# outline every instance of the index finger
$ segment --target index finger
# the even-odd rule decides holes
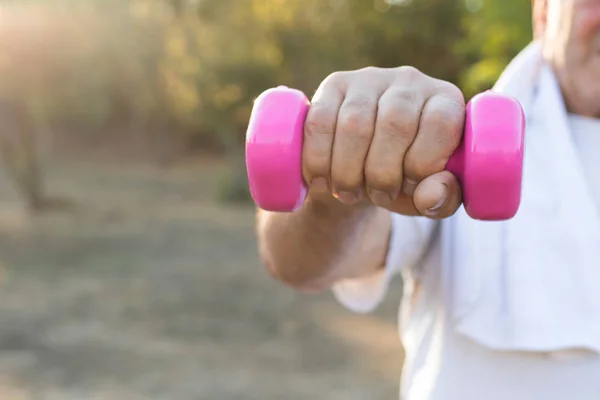
[[[334,73],[324,80],[313,97],[306,119],[304,129],[304,140],[302,154],[302,168],[304,179],[312,190],[323,194],[329,189],[330,183],[331,157],[335,131],[336,129],[338,112],[345,96],[345,85],[343,76],[339,73]]]

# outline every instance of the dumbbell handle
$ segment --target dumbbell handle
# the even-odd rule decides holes
[[[472,218],[486,220],[500,220],[512,218],[516,213],[520,204],[525,120],[521,105],[513,98],[488,91],[474,97],[467,105],[464,134],[460,145],[453,154],[446,166],[446,170],[452,172],[460,182],[463,192],[463,203],[467,212]],[[304,124],[310,105],[308,98],[300,91],[282,86],[263,92],[255,101],[246,136],[246,161],[251,194],[258,207],[271,211],[289,212],[297,210],[305,200],[307,189],[302,177],[302,151]]]

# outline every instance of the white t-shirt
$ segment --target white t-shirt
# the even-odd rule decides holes
[[[443,283],[440,269],[434,267],[441,264],[441,250],[440,235],[433,233],[433,240],[423,258],[418,260],[411,250],[430,234],[433,225],[424,219],[394,215],[392,235],[388,257],[388,266],[381,274],[389,276],[400,271],[405,279],[405,292],[400,309],[400,332],[406,355],[402,378],[400,399],[408,400],[600,400],[600,356],[587,354],[583,357],[572,357],[573,352],[551,354],[531,352],[507,352],[495,351],[473,342],[455,333],[448,322],[448,309],[441,296]],[[569,122],[574,141],[595,199],[600,209],[600,120],[591,119],[570,115]],[[343,305],[357,312],[368,312],[381,301],[387,289],[387,280],[382,276],[368,280],[340,282],[334,289],[334,294]],[[398,232],[412,232],[410,237],[399,237]]]

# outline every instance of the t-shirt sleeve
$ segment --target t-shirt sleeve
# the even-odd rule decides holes
[[[392,214],[392,226],[385,266],[376,273],[370,276],[339,281],[332,288],[333,293],[338,302],[350,310],[359,313],[367,313],[373,311],[382,301],[386,296],[391,280],[404,269],[412,268],[416,265],[428,246],[436,221],[422,217],[411,217],[398,214]]]

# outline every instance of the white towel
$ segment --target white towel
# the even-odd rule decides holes
[[[458,332],[486,346],[500,350],[558,352],[577,349],[600,353],[600,219],[570,136],[566,111],[557,81],[550,67],[541,61],[540,43],[534,42],[522,51],[507,68],[494,87],[495,91],[516,97],[524,107],[527,120],[522,204],[514,220],[500,222],[484,222],[470,219],[462,208],[453,217],[442,222],[444,270],[447,300],[452,310],[451,321]]]

